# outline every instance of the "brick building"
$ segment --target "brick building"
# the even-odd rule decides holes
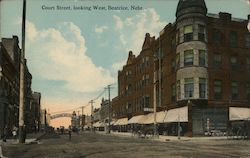
[[[247,26],[250,16],[246,17],[248,19],[240,19],[232,18],[230,13],[208,14],[205,2],[204,0],[180,0],[177,7],[176,14],[176,20],[173,24],[169,23],[159,34],[159,38],[152,37],[147,32],[140,54],[136,57],[131,51],[129,53],[126,65],[124,65],[122,70],[118,72],[118,96],[112,100],[113,112],[116,118],[130,118],[137,115],[146,114],[152,111],[154,100],[156,103],[157,111],[175,109],[183,107],[188,107],[186,112],[182,115],[187,115],[187,120],[182,122],[185,127],[186,133],[197,135],[203,134],[206,130],[211,129],[224,131],[227,130],[232,113],[238,113],[233,107],[243,107],[250,111],[250,34],[247,29]],[[176,121],[164,122],[175,124]],[[154,87],[156,92],[154,96]],[[175,115],[181,115],[176,113]]]
[[[13,36],[12,38],[2,38],[0,45],[0,133],[2,137],[4,127],[7,127],[10,133],[14,126],[18,127],[19,111],[19,94],[20,66],[21,50],[19,46],[19,41],[17,36]],[[31,86],[32,82],[32,76],[28,68],[27,64],[27,60],[25,58],[24,72],[25,70],[24,81],[24,90],[25,90],[24,94],[25,100],[24,107],[25,111],[24,116],[25,120],[24,121],[27,128],[27,132],[31,132],[35,124],[34,115],[37,115],[38,111],[34,111],[33,110],[32,103],[33,99]],[[36,112],[36,114],[32,113]],[[40,105],[40,100],[39,103]]]
[[[2,137],[4,127],[6,127],[10,130],[13,126],[18,126],[18,120],[19,92],[19,73],[20,53],[21,51],[18,45],[19,41],[17,36],[13,36],[13,38],[3,38],[1,43],[0,44],[0,134]]]

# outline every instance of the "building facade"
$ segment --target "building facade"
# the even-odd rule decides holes
[[[12,38],[2,38],[0,45],[0,131],[1,137],[3,134],[3,130],[6,126],[10,134],[11,130],[15,127],[13,126],[18,127],[19,119],[19,94],[20,66],[21,50],[19,46],[19,41],[17,36],[13,36]],[[32,85],[32,76],[28,68],[27,64],[27,60],[25,58],[24,69],[24,85],[24,94],[25,100],[24,107],[25,111],[24,116],[25,120],[24,121],[28,132],[32,132],[37,120],[40,120],[39,116],[37,116],[39,112],[37,110],[33,110],[32,104],[33,100],[31,85]],[[37,118],[35,121],[33,116]],[[36,114],[32,113],[36,111]],[[40,100],[39,103],[40,105]]]
[[[19,112],[18,108],[19,104],[19,73],[20,53],[21,51],[18,45],[19,41],[18,42],[18,37],[14,36],[12,37],[14,38],[3,38],[1,43],[0,44],[0,98],[0,125],[1,137],[3,134],[3,130],[6,126],[9,130],[11,130],[13,126],[18,126],[18,116]]]
[[[111,117],[111,112],[112,114],[111,109],[110,107],[109,109],[109,100],[105,100],[103,97],[101,104],[100,111],[100,121],[104,123],[108,123],[109,117],[109,113],[110,115]]]
[[[31,103],[30,112],[31,117],[30,118],[31,126],[33,131],[39,131],[41,126],[41,122],[40,118],[41,114],[41,93],[39,92],[32,92],[32,99]]]
[[[225,131],[229,125],[229,111],[230,107],[246,107],[250,108],[250,53],[250,34],[247,29],[247,26],[250,15],[244,19],[240,19],[232,18],[231,14],[221,12],[218,14],[208,14],[205,2],[204,0],[180,0],[176,10],[176,22],[167,24],[160,33],[158,38],[152,37],[147,32],[140,54],[136,57],[130,51],[127,62],[118,73],[118,96],[112,100],[113,110],[114,115],[118,118],[130,117],[151,112],[155,101],[157,107],[157,111],[175,109],[187,106],[187,127],[185,132],[190,135],[201,135],[209,129]]]

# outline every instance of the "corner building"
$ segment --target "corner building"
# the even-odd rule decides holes
[[[154,93],[154,85],[156,89],[156,98],[161,98],[156,100],[157,111],[174,109],[187,106],[187,118],[186,127],[184,132],[188,135],[202,135],[208,130],[215,130],[226,131],[230,126],[232,115],[237,115],[237,108],[244,108],[250,111],[250,35],[247,26],[250,16],[248,15],[247,19],[240,19],[232,18],[231,14],[227,13],[211,14],[207,13],[206,5],[204,0],[179,0],[176,12],[176,19],[175,23],[166,25],[164,29],[159,33],[159,37],[156,39],[147,34],[140,55],[136,57],[129,53],[128,62],[118,74],[118,95],[112,102],[115,113],[118,118],[138,115],[146,112],[146,106],[153,108]],[[140,57],[143,56],[150,61],[150,67],[145,70],[149,76],[148,87],[140,93],[136,83],[140,80],[143,84],[143,79],[137,72],[137,65],[141,62]],[[130,80],[131,85],[123,81],[127,76],[122,74],[130,74],[127,67],[133,67],[135,73],[131,72],[133,76]],[[149,104],[146,104],[148,99],[141,99],[138,103],[137,99],[143,97],[142,93],[147,93],[149,99]],[[125,90],[129,90],[130,94],[122,95]],[[145,47],[150,50],[148,54],[145,54]],[[154,82],[154,71],[157,75],[160,71]],[[149,56],[158,56],[157,60]],[[238,110],[238,115],[241,115]],[[130,109],[136,109],[131,111]]]

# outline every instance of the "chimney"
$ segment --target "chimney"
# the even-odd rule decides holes
[[[219,18],[226,21],[231,21],[231,14],[229,13],[224,12],[220,12],[219,14]]]

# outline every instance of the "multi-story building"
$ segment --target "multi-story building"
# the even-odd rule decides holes
[[[38,131],[40,130],[41,122],[40,117],[41,113],[40,115],[41,109],[41,93],[39,92],[33,92],[32,95],[32,100],[30,109],[31,121],[30,120],[33,131]]]
[[[250,108],[250,67],[250,34],[247,29],[247,26],[250,16],[248,15],[247,19],[240,19],[232,18],[231,14],[221,12],[218,14],[207,14],[207,8],[204,0],[179,0],[176,12],[176,20],[173,24],[169,23],[159,34],[159,37],[156,39],[147,33],[140,54],[136,57],[130,51],[126,65],[118,73],[118,96],[112,100],[113,109],[114,115],[118,118],[129,117],[147,113],[152,110],[154,101],[156,101],[157,111],[174,109],[182,107],[188,107],[186,112],[187,118],[187,132],[194,135],[203,134],[209,128],[211,129],[226,130],[228,126],[230,117],[230,108],[235,107],[241,107]],[[156,92],[155,98],[160,98],[154,100],[154,88]]]
[[[19,47],[19,41],[17,36],[13,36],[12,38],[2,38],[2,42],[0,44],[0,102],[0,126],[1,136],[4,127],[7,127],[10,132],[14,126],[18,127],[19,117],[19,93],[20,67],[21,50]],[[24,116],[25,120],[24,121],[28,132],[33,130],[36,123],[40,122],[40,116],[38,116],[40,112],[40,106],[38,112],[38,109],[34,110],[32,106],[33,99],[31,86],[32,82],[32,76],[28,69],[27,61],[25,58],[24,68],[25,72],[24,79],[25,83],[24,88],[24,94],[25,100],[24,107],[25,111]],[[39,107],[40,105],[40,98],[39,100]]]
[[[108,123],[109,117],[109,113],[111,117],[111,108],[109,108],[109,100],[105,100],[103,97],[101,104],[100,111],[100,121],[104,123]]]
[[[19,41],[17,36],[13,36],[13,38],[3,38],[1,43],[0,44],[0,132],[1,136],[3,133],[3,129],[6,127],[10,130],[11,130],[13,126],[18,126],[18,117],[19,95],[19,71],[20,55],[20,51],[21,51],[18,45]]]

